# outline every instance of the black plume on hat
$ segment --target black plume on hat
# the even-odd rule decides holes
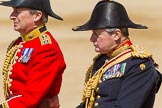
[[[39,10],[45,13],[50,16],[59,20],[64,20],[62,18],[54,13],[51,8],[50,1],[48,0],[12,0],[8,1],[1,1],[0,5],[11,7],[21,7],[34,9]]]
[[[73,28],[74,31],[80,31],[93,30],[98,29],[115,28],[130,28],[143,29],[147,29],[147,27],[145,26],[141,26],[143,25],[133,23],[129,18],[125,9],[123,5],[114,1],[105,0],[101,0],[103,1],[98,2],[95,7],[92,13],[91,17],[89,21],[83,25],[79,26]]]

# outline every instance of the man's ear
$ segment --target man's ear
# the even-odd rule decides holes
[[[121,37],[121,30],[120,29],[116,29],[113,35],[114,35],[114,40],[116,40],[116,41],[120,39]]]
[[[41,11],[37,11],[37,12],[34,17],[34,21],[36,22],[40,20],[42,17],[42,12]]]

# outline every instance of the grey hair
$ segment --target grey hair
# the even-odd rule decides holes
[[[42,16],[41,20],[43,24],[47,23],[48,21],[48,15],[43,12],[42,11]],[[33,9],[29,9],[29,11],[31,14],[35,14],[39,11],[34,9]]]
[[[106,29],[104,30],[111,34],[113,34],[114,33],[116,29],[120,29],[122,34],[127,37],[129,36],[128,28],[109,28],[111,29]]]
[[[43,13],[42,17],[42,21],[43,23],[47,23],[48,21],[48,15],[44,13]]]
[[[110,29],[106,29],[104,30],[111,34],[113,34],[117,28],[108,28]]]

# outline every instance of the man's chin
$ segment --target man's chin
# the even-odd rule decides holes
[[[106,52],[103,52],[99,50],[95,50],[95,52],[102,54],[106,54]]]
[[[100,51],[95,49],[95,52],[100,53],[102,53]]]
[[[16,31],[19,31],[19,29],[14,27],[15,32]]]

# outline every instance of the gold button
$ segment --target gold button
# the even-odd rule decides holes
[[[14,80],[11,79],[9,79],[9,83],[10,83]]]
[[[99,88],[97,88],[96,91],[97,93],[99,90]]]
[[[98,106],[98,103],[95,103],[94,106]]]
[[[98,95],[97,98],[98,99],[100,99],[102,97]]]
[[[34,34],[29,34],[31,35],[28,35],[29,40],[30,39],[34,38]]]
[[[145,70],[146,67],[145,64],[140,64],[140,68],[141,70]]]
[[[13,84],[8,84],[9,89],[12,85]]]
[[[10,75],[13,73],[10,71],[7,73]]]
[[[10,95],[13,95],[13,93],[14,92],[10,91]]]
[[[99,80],[99,83],[102,83],[102,80]]]
[[[15,60],[16,60],[20,57],[17,56],[15,56]]]

